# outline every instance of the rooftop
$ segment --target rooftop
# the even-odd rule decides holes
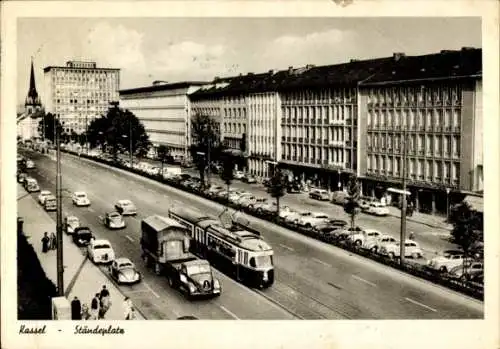
[[[170,83],[162,81],[155,81],[152,85],[148,86],[126,89],[119,90],[119,95],[126,95],[151,92],[162,91],[177,89],[184,88],[188,88],[191,86],[199,86],[206,85],[208,82],[198,81],[186,81]]]

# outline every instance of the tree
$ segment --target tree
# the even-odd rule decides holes
[[[351,174],[349,178],[348,187],[348,196],[346,204],[344,206],[344,211],[350,215],[351,221],[351,228],[354,229],[355,227],[355,221],[356,215],[360,212],[359,205],[358,201],[360,196],[360,186],[357,178],[355,174]]]
[[[58,118],[56,118],[53,114],[49,113],[44,113],[43,111],[39,111],[41,118],[38,125],[38,131],[41,136],[46,138],[44,139],[49,139],[53,143],[55,143],[55,126],[57,125],[61,128],[61,124]]]
[[[95,148],[99,144],[105,143],[112,154],[116,157],[120,149],[129,151],[132,146],[132,153],[141,156],[147,153],[150,146],[149,137],[146,132],[144,126],[136,116],[128,110],[119,109],[118,103],[113,103],[105,115],[95,119],[91,122],[88,128],[87,138],[91,148]]]
[[[210,162],[216,160],[213,156],[217,149],[221,147],[220,136],[220,126],[218,122],[210,116],[205,114],[195,114],[191,122],[192,144],[189,149],[194,162],[199,172],[202,183],[205,183],[205,172],[206,172]]]
[[[170,153],[170,149],[165,145],[160,145],[157,149],[157,156],[161,163],[161,174],[163,177],[163,168],[164,162],[166,162],[169,157]]]
[[[280,209],[280,198],[284,196],[285,195],[286,187],[286,179],[285,177],[280,170],[281,169],[276,168],[271,178],[270,185],[270,191],[271,197],[276,198],[277,210],[276,214],[278,218],[279,217]]]
[[[221,155],[222,159],[222,170],[221,175],[220,173],[221,178],[227,186],[228,198],[229,196],[229,189],[233,179],[234,179],[234,162],[230,154],[226,152]]]
[[[459,246],[462,250],[464,254],[464,261],[466,261],[470,255],[474,252],[474,248],[483,240],[483,218],[475,211],[473,211],[468,203],[464,202],[455,207],[450,213],[450,222],[452,223],[453,227],[450,238],[450,242]],[[466,271],[464,270],[464,276]]]

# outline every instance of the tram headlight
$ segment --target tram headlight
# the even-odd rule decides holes
[[[268,273],[269,272],[265,271],[263,273],[263,280],[266,281],[268,280]]]

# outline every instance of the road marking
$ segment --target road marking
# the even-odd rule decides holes
[[[233,313],[223,306],[221,305],[218,306],[225,312],[235,319],[238,319],[236,320],[240,319]]]
[[[312,260],[313,260],[318,263],[324,265],[328,267],[333,267],[328,263],[327,263],[319,259],[313,257]]]
[[[124,236],[129,240],[129,241],[134,242],[134,239],[127,235]]]
[[[143,282],[144,285],[155,297],[160,298],[160,296],[145,282]]]
[[[376,284],[373,283],[360,277],[356,275],[352,275],[352,278],[370,285],[374,287],[377,287]]]
[[[416,301],[410,298],[405,297],[406,300],[412,303],[420,306],[429,310],[434,311],[432,312],[437,312],[437,310],[431,307]]]
[[[280,246],[288,250],[293,251],[294,251],[294,249],[286,245],[282,244],[280,244]]]

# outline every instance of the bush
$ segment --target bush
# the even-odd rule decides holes
[[[57,291],[56,287],[51,280],[47,278],[33,247],[24,235],[18,233],[17,250],[17,270],[18,300],[18,320],[50,320],[52,317],[51,302],[51,298],[57,296]]]

